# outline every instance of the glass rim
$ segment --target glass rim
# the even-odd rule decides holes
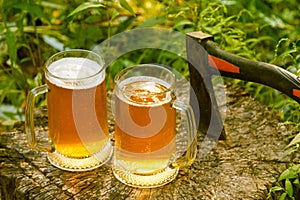
[[[176,80],[175,76],[172,71],[165,66],[153,63],[148,63],[150,64],[139,64],[127,67],[121,70],[114,78],[115,87],[119,88],[117,89],[123,92],[124,90],[124,88],[118,83],[120,83],[124,80],[119,80],[123,77],[122,76],[126,74],[126,72],[136,68],[150,67],[153,68],[160,69],[169,73],[173,78],[172,84],[168,83],[170,86],[168,87],[165,85],[164,84],[165,88],[163,91],[159,92],[150,92],[145,95],[145,96],[154,95],[166,94],[166,93],[174,91]],[[144,77],[152,77],[150,76],[144,75]],[[167,81],[162,80],[165,82]]]
[[[49,76],[52,78],[53,78],[65,81],[78,81],[96,77],[96,76],[101,74],[105,68],[105,63],[102,57],[103,56],[101,56],[95,52],[89,50],[81,49],[69,49],[67,50],[59,51],[48,58],[45,64],[44,70],[45,72],[46,77]],[[87,53],[87,55],[91,54],[97,57],[103,62],[102,65],[99,64],[101,67],[98,71],[91,75],[85,77],[77,78],[70,78],[62,77],[55,75],[48,70],[48,68],[51,64],[50,65],[50,61],[56,57],[65,53],[71,53],[69,52]],[[77,58],[80,56],[66,56],[68,57],[63,57],[66,58]],[[86,55],[86,60],[87,59],[94,61],[93,60],[89,58]],[[60,60],[60,59],[56,60],[53,62]],[[84,59],[85,57],[81,57]],[[98,65],[98,61],[97,63]]]

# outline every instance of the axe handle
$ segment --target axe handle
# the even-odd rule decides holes
[[[208,56],[210,68],[213,74],[218,74],[218,71],[223,76],[254,82],[266,85],[276,89],[287,95],[299,103],[300,103],[300,78],[294,74],[284,69],[272,64],[250,60],[230,53],[221,49],[216,43],[211,40],[204,40],[200,43],[208,53]]]

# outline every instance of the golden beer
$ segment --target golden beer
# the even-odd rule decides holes
[[[121,87],[123,91],[122,94],[118,93],[115,98],[115,118],[116,122],[115,131],[116,153],[116,158],[118,165],[134,173],[141,174],[151,174],[166,168],[170,159],[175,152],[176,118],[176,110],[170,105],[171,99],[171,92],[165,92],[167,89],[167,84],[158,79],[141,77],[133,77],[120,83]]]
[[[100,166],[109,160],[112,154],[112,147],[109,139],[107,119],[107,110],[105,80],[105,72],[104,63],[100,55],[90,51],[77,49],[59,52],[50,57],[45,64],[45,72],[46,84],[40,86],[32,89],[28,94],[26,105],[25,118],[25,131],[27,135],[27,140],[31,147],[46,152],[49,162],[60,169],[71,171],[81,171],[90,170]],[[40,143],[36,135],[34,124],[34,117],[35,97],[45,93],[47,94],[48,116],[48,124],[49,132],[47,140],[49,144]]]
[[[176,178],[180,167],[187,166],[193,162],[196,154],[196,136],[194,116],[190,106],[180,101],[175,98],[175,74],[170,70],[164,67],[154,64],[143,64],[125,68],[117,74],[114,80],[116,84],[113,95],[112,104],[113,112],[115,120],[115,143],[112,166],[114,176],[123,183],[134,187],[147,188],[158,187],[167,184]]]
[[[49,122],[49,131],[51,140],[57,152],[67,157],[78,158],[88,157],[98,152],[104,147],[108,140],[107,114],[106,103],[106,95],[104,75],[100,75],[91,83],[80,80],[82,78],[96,73],[100,66],[90,60],[83,58],[64,58],[53,63],[48,67],[48,71],[52,73],[69,79],[66,81],[60,81],[54,78],[49,77],[47,83],[50,90],[47,94]],[[73,65],[72,69],[67,66]],[[77,78],[78,80],[69,80]]]
[[[57,86],[51,83],[48,83],[51,92],[48,93],[48,98],[49,128],[50,136],[57,151],[66,156],[73,157],[86,157],[99,151],[106,143],[108,135],[106,108],[105,101],[106,98],[105,93],[105,85],[104,82],[93,88],[76,90],[68,89]],[[75,124],[78,120],[84,127],[80,128],[81,132],[79,133]],[[81,105],[73,109],[73,101],[77,102]],[[82,141],[81,135],[88,135],[84,141]],[[95,112],[96,118],[89,113]],[[77,111],[78,115],[74,116]]]

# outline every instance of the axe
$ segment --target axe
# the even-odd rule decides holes
[[[187,58],[189,65],[190,79],[191,85],[196,95],[196,99],[191,98],[191,105],[194,109],[197,105],[199,108],[199,115],[195,114],[196,117],[199,122],[199,131],[205,134],[210,138],[223,140],[226,139],[226,135],[214,92],[212,82],[212,75],[218,75],[259,83],[274,88],[300,103],[300,77],[278,66],[268,63],[255,61],[238,56],[223,50],[213,41],[213,36],[200,32],[192,32],[186,34],[186,44]]]

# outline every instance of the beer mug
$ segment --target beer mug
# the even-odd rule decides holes
[[[112,147],[109,139],[107,117],[107,107],[105,81],[105,72],[104,63],[102,57],[95,53],[90,51],[77,49],[59,52],[48,59],[44,70],[45,72],[46,84],[33,89],[29,92],[27,102],[25,113],[25,129],[28,141],[33,148],[48,152],[48,159],[50,163],[59,168],[70,171],[81,171],[93,169],[100,166],[110,158],[112,153]],[[34,128],[34,117],[33,113],[35,105],[35,98],[39,95],[45,93],[47,97],[48,123],[49,132],[48,139],[48,145],[42,147],[41,143],[36,141],[36,136]]]
[[[112,168],[114,176],[123,183],[131,186],[143,188],[149,188],[161,186],[170,182],[177,176],[180,167],[187,166],[193,163],[196,155],[196,133],[197,133],[193,111],[190,106],[176,99],[175,92],[175,84],[176,80],[173,72],[166,68],[155,64],[144,64],[125,68],[115,76],[115,86],[112,101],[112,109],[115,121],[114,146],[114,153],[112,159]]]

